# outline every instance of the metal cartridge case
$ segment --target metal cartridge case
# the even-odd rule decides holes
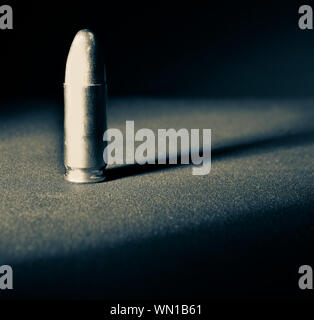
[[[77,33],[72,43],[67,60],[64,88],[64,102],[65,106],[64,119],[64,163],[66,170],[65,177],[69,182],[84,183],[90,183],[103,181],[105,179],[104,172],[105,165],[103,155],[105,144],[103,141],[103,135],[106,129],[106,82],[102,51],[94,34],[88,30],[82,30]]]

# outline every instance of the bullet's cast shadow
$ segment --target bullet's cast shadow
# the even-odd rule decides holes
[[[238,156],[252,153],[252,151],[256,152],[260,152],[266,149],[278,149],[295,145],[303,145],[314,141],[314,130],[311,131],[299,132],[282,136],[270,137],[259,140],[243,142],[221,147],[213,148],[211,152],[212,162],[225,158]],[[192,156],[191,150],[189,153],[189,164],[181,164],[182,153],[177,153],[177,164],[169,164],[170,157],[168,155],[165,162],[168,164],[158,164],[158,158],[155,159],[156,164],[146,164],[142,165],[138,164],[133,164],[110,168],[106,169],[105,173],[107,182],[123,178],[150,173],[166,170],[169,170],[188,165],[193,165],[191,160]],[[198,154],[202,155],[202,149]]]

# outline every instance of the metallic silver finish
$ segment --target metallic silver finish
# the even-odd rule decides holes
[[[77,33],[72,43],[67,60],[65,81],[64,86],[64,101],[65,105],[64,128],[64,163],[66,170],[65,177],[67,181],[78,183],[91,183],[100,182],[105,180],[104,171],[105,166],[103,155],[105,144],[103,141],[103,135],[106,129],[106,89],[104,65],[102,52],[94,34],[88,30],[82,30]]]

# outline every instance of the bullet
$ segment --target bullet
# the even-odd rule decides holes
[[[95,183],[105,180],[104,170],[105,166],[103,155],[105,144],[103,141],[103,135],[106,129],[106,82],[105,69],[102,49],[94,33],[89,30],[85,29],[79,31],[76,35],[73,41],[67,58],[65,75],[64,90],[64,102],[65,106],[64,115],[64,163],[66,170],[65,179],[71,182],[78,183]]]

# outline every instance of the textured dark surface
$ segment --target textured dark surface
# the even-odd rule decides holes
[[[314,101],[267,101],[243,100],[235,101],[156,99],[111,99],[108,114],[108,126],[123,129],[127,120],[135,120],[135,128],[212,128],[212,170],[208,176],[192,176],[192,166],[129,166],[107,168],[108,182],[90,185],[73,185],[63,180],[62,149],[62,118],[56,110],[61,109],[54,102],[40,101],[17,102],[12,104],[13,111],[19,103],[22,108],[14,113],[3,113],[0,122],[1,183],[0,188],[0,264],[11,264],[15,270],[14,290],[8,294],[12,297],[52,297],[163,298],[241,296],[308,296],[297,289],[298,267],[303,264],[310,264],[314,259],[312,247],[314,239],[313,193],[314,143]]]

